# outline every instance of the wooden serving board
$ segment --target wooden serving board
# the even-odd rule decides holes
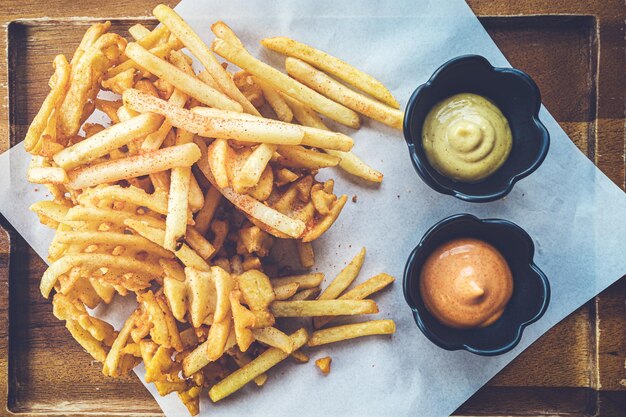
[[[626,11],[622,0],[590,0],[583,2],[560,0],[469,0],[469,4],[512,64],[530,74],[538,83],[546,106],[580,149],[621,188],[625,187],[624,138],[625,91],[624,26]],[[118,415],[161,416],[160,409],[135,376],[115,380],[102,376],[101,369],[71,338],[62,324],[53,317],[51,304],[40,296],[37,283],[46,265],[0,215],[0,392],[3,403],[0,414],[61,416],[66,415],[114,416]],[[571,416],[626,416],[626,387],[619,382],[626,379],[624,361],[626,357],[626,279],[622,279],[553,328],[456,411],[457,415],[522,416],[556,415]],[[30,1],[4,0],[0,6],[0,44],[7,53],[0,56],[0,98],[4,111],[0,111],[0,152],[21,141],[47,90],[52,58],[57,53],[71,54],[88,24],[103,18],[112,20],[114,31],[125,34],[125,29],[140,20],[151,27],[155,21],[145,18],[159,1],[91,0],[76,3],[62,0]]]

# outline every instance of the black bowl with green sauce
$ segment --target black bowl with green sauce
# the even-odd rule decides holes
[[[545,159],[548,152],[550,140],[548,131],[539,119],[539,111],[541,107],[541,95],[535,82],[525,73],[517,69],[493,67],[484,57],[477,55],[465,55],[450,60],[436,70],[429,80],[417,88],[409,100],[405,113],[404,124],[404,134],[414,168],[425,183],[438,192],[454,196],[465,201],[476,202],[487,202],[500,199],[510,193],[515,183],[535,171]],[[506,161],[496,172],[477,182],[460,182],[442,175],[429,162],[422,144],[422,129],[427,115],[432,108],[442,100],[459,93],[472,93],[488,98],[499,108],[507,119],[512,132],[513,142],[511,151]]]

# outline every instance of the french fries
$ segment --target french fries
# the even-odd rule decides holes
[[[261,40],[261,44],[267,48],[283,54],[297,58],[306,62],[326,72],[367,93],[397,110],[400,106],[394,98],[387,88],[380,82],[369,75],[361,71],[341,60],[329,54],[289,38],[285,37],[275,37]]]
[[[378,121],[400,130],[402,129],[404,114],[403,112],[376,101],[354,91],[344,86],[327,75],[308,64],[296,58],[287,58],[285,63],[288,74],[305,85],[347,107]]]
[[[343,87],[318,88],[329,98],[252,57],[230,27],[220,20],[210,28],[218,38],[210,49],[171,8],[159,4],[153,12],[162,25],[151,31],[139,23],[129,29],[134,43],[110,32],[111,23],[97,23],[88,29],[69,63],[62,54],[55,58],[49,93],[27,132],[24,145],[33,156],[27,175],[30,182],[47,186],[53,199],[30,206],[42,223],[56,230],[47,255],[50,263],[39,282],[43,297],[52,299],[53,311],[80,345],[102,366],[104,376],[122,377],[143,361],[146,382],[153,383],[161,396],[175,392],[193,416],[200,412],[200,396],[207,387],[211,401],[220,401],[252,381],[259,387],[266,383],[268,370],[289,356],[304,364],[310,357],[300,349],[372,334],[392,334],[393,322],[386,319],[317,331],[311,341],[305,327],[288,335],[289,319],[301,328],[303,317],[319,328],[337,317],[378,313],[377,303],[366,298],[393,282],[393,278],[382,273],[349,290],[363,263],[364,250],[322,291],[324,275],[319,272],[279,277],[283,264],[270,255],[278,239],[293,239],[301,267],[314,268],[315,254],[311,242],[321,236],[338,219],[348,196],[334,193],[334,180],[318,181],[315,176],[322,168],[338,166],[369,181],[380,181],[383,176],[350,153],[354,141],[349,136],[329,130],[316,112],[352,127],[359,127],[359,114],[332,100],[342,101],[369,116],[395,114],[381,104],[365,109],[354,104],[371,103],[359,93],[336,95]],[[120,330],[87,313],[102,303],[113,305],[115,295],[136,297],[137,305]],[[213,55],[213,50],[243,68],[234,74]],[[96,108],[109,118],[111,122],[83,123]],[[201,62],[205,69],[197,75],[183,46]],[[122,95],[121,101],[97,98],[101,89]],[[328,372],[331,358],[323,358],[319,368]],[[325,76],[314,72],[314,80]]]
[[[311,336],[308,342],[308,346],[312,347],[351,339],[364,336],[377,335],[394,334],[396,329],[395,324],[392,320],[374,320],[360,323],[348,324],[315,331]]]
[[[243,49],[235,46],[221,39],[216,39],[212,45],[212,50],[224,58],[257,77],[264,80],[276,89],[308,105],[315,110],[328,117],[336,121],[349,127],[356,128],[360,127],[360,120],[358,115],[353,111],[340,104],[334,102],[330,100],[304,85],[266,64],[253,57]]]
[[[274,301],[270,306],[270,310],[275,317],[306,317],[329,316],[372,314],[378,313],[378,308],[376,303],[371,300],[306,300],[302,301]]]
[[[83,189],[105,183],[112,183],[130,177],[136,177],[164,171],[175,167],[186,166],[192,166],[200,157],[200,152],[197,146],[192,143],[162,149],[144,154],[102,163],[78,169],[70,172],[68,186],[73,189]]]

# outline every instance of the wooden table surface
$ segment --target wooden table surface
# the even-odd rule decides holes
[[[625,71],[624,26],[626,12],[623,0],[467,0],[512,65],[529,73],[538,83],[546,106],[580,149],[616,184],[624,190],[626,177],[624,157]],[[0,217],[0,392],[5,403],[0,409],[2,415],[7,409],[20,415],[63,415],[59,404],[72,403],[70,410],[77,415],[124,415],[128,409],[136,415],[160,415],[158,407],[134,376],[113,383],[105,379],[60,325],[45,335],[40,331],[44,324],[53,322],[50,303],[40,300],[37,306],[28,305],[38,294],[13,294],[21,288],[16,279],[33,279],[36,285],[43,263],[18,236],[5,234],[1,226],[11,229]],[[626,379],[626,313],[625,309],[626,279],[621,280],[549,331],[456,412],[463,415],[579,415],[626,416],[626,388],[619,382]],[[12,35],[25,46],[36,44],[38,36],[58,36],[61,47],[71,51],[85,27],[73,27],[91,19],[109,19],[124,22],[145,18],[159,1],[93,0],[70,2],[63,0],[30,1],[2,0],[0,6],[0,49],[7,51]],[[19,50],[0,54],[0,152],[20,141],[30,120],[43,98],[52,52],[44,50],[22,57]],[[28,330],[22,334],[5,320],[10,314],[30,312]],[[62,369],[57,358],[59,347],[58,342],[82,371],[79,378],[75,369]],[[46,389],[45,381],[58,377],[55,373],[64,374],[60,378],[73,384],[72,388],[50,386]],[[16,69],[31,62],[33,74],[16,73]],[[21,343],[27,344],[37,356],[31,361]],[[33,363],[50,365],[48,369],[29,368]],[[9,276],[9,259],[13,265]],[[103,407],[102,401],[112,401]]]

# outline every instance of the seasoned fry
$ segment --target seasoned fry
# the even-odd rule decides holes
[[[300,301],[274,301],[270,306],[270,310],[275,317],[307,317],[349,315],[372,314],[378,313],[378,308],[375,302],[371,300],[306,300]]]
[[[273,86],[264,80],[257,77],[254,78],[255,83],[261,87],[264,97],[266,101],[274,111],[279,120],[290,123],[293,119],[293,114],[290,108],[282,97],[279,92],[275,90]]]
[[[270,348],[264,352],[245,366],[234,372],[213,386],[209,391],[209,396],[212,401],[216,402],[230,395],[244,386],[253,379],[262,374],[289,356],[290,355],[281,350],[276,348]],[[302,328],[290,335],[292,342],[293,350],[297,350],[305,344],[308,338],[306,330]]]
[[[243,166],[234,179],[234,186],[236,187],[247,188],[255,186],[259,181],[263,172],[270,160],[276,150],[276,145],[260,144],[250,155]]]
[[[344,86],[327,75],[317,70],[310,65],[298,59],[290,57],[286,59],[286,68],[289,75],[316,91],[351,109],[397,129],[402,129],[404,114],[403,112],[371,99]]]
[[[344,152],[337,150],[326,149],[325,151],[341,159],[338,167],[351,174],[371,182],[382,182],[383,174],[376,170],[370,167],[352,152]],[[283,97],[293,111],[295,117],[302,125],[316,128],[322,130],[328,130],[328,128],[322,121],[317,114],[296,100],[283,94]]]
[[[289,300],[293,301],[304,300],[312,300],[316,298],[319,294],[321,290],[319,289],[321,288],[313,288],[309,289],[306,289],[296,293]]]
[[[30,167],[27,174],[28,181],[32,183],[43,184],[51,183],[52,184],[63,184],[69,181],[66,171],[62,168],[56,167]]]
[[[212,43],[212,48],[214,52],[257,77],[264,80],[276,89],[285,93],[301,101],[320,113],[332,119],[349,127],[358,128],[360,124],[359,116],[354,112],[346,107],[330,100],[304,85],[266,64],[253,57],[242,48],[238,48],[221,39],[217,39]]]
[[[340,133],[332,132],[327,129],[319,129],[314,127],[304,126],[298,126],[305,132],[300,144],[325,149],[332,149],[344,151],[349,151],[353,145],[353,141],[350,137]],[[205,107],[194,107],[192,112],[208,117],[253,121],[257,121],[261,122],[268,119],[256,117],[252,115]],[[294,126],[286,123],[285,126]]]
[[[241,352],[246,352],[254,340],[254,336],[252,330],[255,324],[255,315],[240,303],[241,293],[237,290],[235,291],[231,291],[229,298],[231,306],[235,333],[237,344]]]
[[[253,329],[252,332],[256,340],[266,345],[277,348],[281,350],[286,353],[292,353],[294,347],[292,338],[286,334],[279,330],[274,327],[267,327],[259,329]]]
[[[381,273],[373,277],[341,295],[338,299],[343,300],[357,300],[364,299],[373,294],[383,289],[394,282],[395,278],[385,273]],[[333,317],[317,317],[313,319],[314,328],[321,328],[333,320]]]
[[[322,235],[334,222],[338,217],[343,207],[347,201],[347,196],[343,195],[335,202],[330,210],[329,215],[325,216],[321,221],[311,228],[301,236],[302,242],[310,242],[316,239]]]
[[[58,130],[65,136],[72,136],[77,134],[82,124],[94,109],[93,102],[97,94],[100,81],[105,72],[116,63],[120,55],[126,46],[126,40],[117,34],[107,33],[101,36],[91,45],[85,51],[76,62],[72,62],[69,88],[59,108]]]
[[[176,37],[180,39],[183,43],[202,64],[223,92],[240,104],[244,111],[249,113],[258,115],[259,113],[237,88],[229,75],[217,60],[208,47],[202,40],[177,13],[170,8],[161,4],[154,8],[153,13],[157,19],[173,33]]]
[[[365,256],[366,251],[363,247],[360,251],[342,271],[337,276],[320,295],[317,299],[324,300],[329,300],[336,299],[354,280],[357,276],[362,266]]]
[[[314,170],[338,165],[340,161],[338,157],[308,149],[301,146],[279,146],[277,150],[280,155],[284,158],[280,161],[284,165],[295,168],[304,168]]]
[[[308,342],[308,346],[312,347],[365,336],[391,334],[395,333],[396,328],[395,323],[391,320],[373,320],[360,323],[348,324],[315,331],[311,336]]]
[[[191,142],[187,144],[180,145],[162,149],[144,154],[101,163],[78,169],[69,173],[69,181],[68,186],[73,189],[82,189],[100,184],[114,182],[129,177],[137,177],[163,171],[180,166],[190,166],[200,158],[200,152],[197,146]]]
[[[167,102],[132,89],[124,91],[124,103],[134,110],[141,112],[152,112],[163,115],[173,126],[184,129],[204,137],[223,139],[235,139],[239,141],[282,144],[298,144],[302,142],[304,135],[303,129],[296,125],[291,125],[268,119],[249,120],[237,119],[209,118],[172,105]]]
[[[216,211],[221,199],[221,194],[218,189],[214,187],[210,187],[207,191],[205,195],[203,207],[196,214],[194,219],[196,228],[198,232],[204,235],[208,232],[210,224]]]
[[[126,48],[125,53],[143,68],[172,84],[178,89],[201,102],[207,105],[234,111],[242,111],[241,105],[220,92],[214,89],[161,58],[151,53],[136,43],[129,43]]]
[[[148,113],[137,116],[125,122],[116,124],[82,141],[55,154],[53,158],[56,164],[65,169],[70,170],[104,155],[136,139],[146,135],[156,130],[163,119],[157,115]]]
[[[71,69],[64,55],[57,55],[54,59],[53,64],[54,72],[49,81],[50,90],[37,114],[31,123],[24,140],[24,147],[27,152],[35,153],[37,145],[48,124],[54,110],[58,108],[64,99],[66,90],[69,82]]]
[[[291,284],[286,284],[278,287],[274,287],[275,299],[278,300],[285,300],[289,299],[294,295],[295,295],[298,289],[298,283],[289,283]]]
[[[151,34],[151,31],[140,23],[138,23],[128,28],[128,31],[133,38],[137,41],[138,41],[147,36]]]
[[[310,273],[312,274],[295,275],[278,278],[271,279],[271,283],[272,287],[276,287],[286,285],[292,283],[297,283],[300,290],[301,289],[309,289],[318,287],[324,279],[324,273]]]
[[[380,82],[369,75],[361,71],[341,60],[329,54],[289,38],[285,37],[264,38],[260,43],[266,47],[277,52],[300,59],[326,72],[367,93],[394,108],[400,108],[399,104],[385,86]]]

